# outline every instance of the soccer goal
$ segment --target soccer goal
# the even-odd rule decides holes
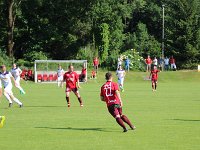
[[[68,67],[71,63],[74,67],[74,71],[80,76],[83,66],[86,68],[86,74],[85,81],[87,81],[87,60],[35,60],[34,65],[34,79],[35,83],[39,82],[48,83],[52,83],[57,82],[57,75],[58,65],[61,65],[63,70],[66,72],[67,70],[68,72]]]

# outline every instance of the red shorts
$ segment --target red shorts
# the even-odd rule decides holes
[[[75,88],[68,88],[67,86],[66,91],[67,92],[69,92],[74,91],[72,92],[77,93],[78,92],[78,88],[77,87]]]
[[[120,115],[121,117],[122,113],[122,106],[121,108],[119,104],[114,104],[109,106],[108,105],[108,110],[111,115],[112,115],[115,119],[117,115]]]
[[[157,79],[152,79],[152,83],[157,83]]]

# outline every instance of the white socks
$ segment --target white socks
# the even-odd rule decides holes
[[[12,101],[9,95],[10,94],[5,93],[4,94],[6,98],[9,102],[10,103],[12,103]]]
[[[14,97],[13,102],[14,100],[17,104],[22,105],[22,104],[18,99]]]

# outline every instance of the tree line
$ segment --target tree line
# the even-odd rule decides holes
[[[161,44],[164,41],[165,47],[164,51],[166,56],[174,55],[180,68],[194,68],[200,61],[200,0],[173,0],[169,1],[161,0],[160,1],[154,0],[55,0],[0,0],[0,45],[1,63],[15,61],[23,65],[30,65],[34,59],[86,59],[91,62],[93,57],[98,56],[103,67],[113,67],[109,65],[114,63],[119,55],[131,49],[137,50],[142,57],[146,57],[147,55],[160,57],[162,49]],[[162,5],[165,4],[165,38],[162,40],[162,24],[163,14]]]

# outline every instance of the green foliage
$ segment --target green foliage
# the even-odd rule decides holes
[[[128,58],[130,61],[130,70],[139,71],[145,71],[144,59],[143,58],[140,54],[139,52],[134,49],[130,49],[132,50],[127,50],[126,52],[122,53],[122,55],[124,59]]]
[[[100,41],[99,49],[100,57],[102,62],[105,62],[108,56],[109,44],[109,28],[108,24],[104,23],[102,25],[101,23],[100,29],[101,43]]]
[[[5,52],[0,49],[0,65],[2,65],[3,64],[7,66],[11,66],[12,62],[12,61],[6,54],[6,52]]]

